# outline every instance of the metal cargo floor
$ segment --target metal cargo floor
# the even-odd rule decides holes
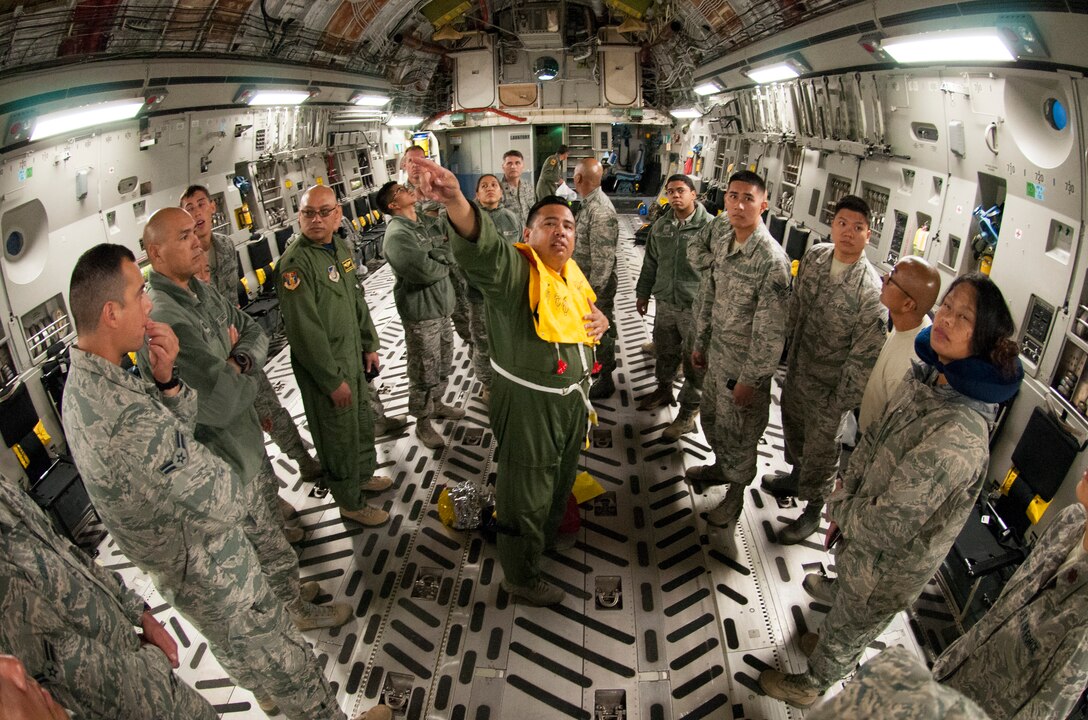
[[[466,346],[458,340],[447,400],[466,408],[466,418],[438,425],[448,442],[443,450],[428,451],[415,441],[412,427],[378,442],[379,470],[394,477],[394,488],[375,499],[394,516],[388,526],[372,530],[343,524],[330,498],[311,498],[293,464],[268,443],[285,497],[297,507],[307,536],[299,546],[302,579],[319,580],[327,593],[317,601],[343,600],[355,606],[355,619],[339,629],[306,634],[349,716],[381,700],[398,709],[396,717],[462,720],[753,718],[800,718],[804,714],[760,695],[755,679],[763,668],[804,669],[797,639],[805,629],[818,628],[826,608],[804,593],[800,583],[805,573],[833,568],[817,537],[790,548],[773,542],[778,527],[799,513],[793,502],[783,506],[752,484],[739,531],[743,553],[736,563],[709,544],[703,514],[720,499],[722,489],[698,496],[682,479],[685,467],[706,462],[710,451],[702,434],[688,435],[675,445],[658,439],[677,408],[639,414],[634,398],[654,389],[653,359],[640,350],[650,338],[653,317],[636,314],[634,290],[643,251],[631,242],[639,218],[622,215],[617,314],[619,367],[616,396],[598,405],[601,424],[582,460],[608,494],[583,506],[580,538],[573,550],[547,556],[545,574],[568,593],[561,607],[535,608],[512,604],[499,586],[501,575],[494,548],[477,533],[451,531],[438,520],[435,504],[441,487],[469,478],[494,482],[494,444]],[[200,690],[226,718],[262,718],[250,693],[235,686],[212,657],[202,637],[162,601],[148,580],[105,540],[100,559],[144,595],[180,640],[181,676]],[[401,324],[393,305],[391,272],[385,266],[366,279],[367,297],[382,339],[380,388],[389,414],[406,413],[405,349]],[[302,405],[285,349],[267,365],[270,377],[308,440]],[[760,474],[785,467],[776,386],[770,424],[760,444]],[[872,647],[902,644],[923,655],[917,639],[929,635],[902,613]],[[928,614],[941,623],[950,619],[939,592],[931,585]],[[600,600],[596,588],[618,586],[621,593]]]

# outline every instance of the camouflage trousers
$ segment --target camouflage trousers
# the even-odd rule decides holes
[[[726,384],[731,379],[724,369],[715,367],[712,354],[709,366],[703,381],[703,388],[700,406],[703,430],[715,454],[715,463],[728,483],[746,486],[754,480],[757,469],[758,446],[769,419],[770,394],[768,388],[756,388],[751,405],[742,408],[733,402],[733,394]]]
[[[409,394],[408,412],[418,419],[428,418],[433,415],[435,405],[441,401],[446,391],[452,366],[453,346],[453,334],[448,316],[437,319],[404,323]]]
[[[292,623],[282,603],[275,598],[263,574],[258,571],[255,554],[251,551],[223,559],[223,565],[215,569],[216,578],[200,577],[168,594],[168,599],[205,637],[213,654],[233,680],[259,697],[274,700],[288,718],[301,720],[311,718],[347,720],[309,645]],[[245,575],[240,583],[238,575]]]
[[[596,350],[596,360],[601,363],[601,376],[611,374],[617,367],[615,348],[618,335],[614,318],[614,303],[617,286],[617,278],[614,271],[603,291],[599,292],[595,304],[608,319],[609,323],[609,329],[601,338]]]
[[[903,563],[882,561],[880,548],[865,547],[845,539],[840,544],[836,559],[837,578],[834,602],[819,631],[819,641],[808,663],[807,676],[812,685],[823,690],[847,675],[870,643],[878,637],[897,614],[907,608],[920,594],[929,578],[904,570]]]
[[[691,362],[694,337],[694,317],[690,308],[685,308],[658,300],[655,304],[656,310],[653,332],[656,357],[655,376],[660,386],[671,388],[681,367],[683,368],[684,382],[678,398],[681,410],[690,413],[699,409],[701,390],[703,382],[703,372],[695,369]]]
[[[492,380],[492,371],[490,360],[485,303],[481,300],[470,302],[472,349],[472,359],[475,372],[477,377],[485,388],[489,388]]]
[[[56,671],[43,678],[42,684],[60,704],[80,717],[95,720],[140,720],[151,717],[167,720],[214,720],[219,716],[210,703],[175,675],[166,657],[156,646],[140,644],[134,631],[132,641],[123,648],[102,645],[97,640],[84,637],[74,637],[75,644],[70,647],[53,647],[58,653]],[[18,648],[4,648],[19,655]]]
[[[255,373],[258,384],[255,405],[258,416],[263,427],[270,423],[272,428],[267,432],[283,453],[297,462],[309,454],[290,414],[282,405],[277,394],[264,370],[260,370]]]
[[[451,316],[457,335],[466,343],[472,342],[470,301],[468,295],[468,283],[460,268],[452,269],[450,277],[455,293],[455,306]]]
[[[796,468],[799,474],[799,486],[798,499],[810,502],[824,502],[832,489],[834,476],[838,467],[839,449],[835,440],[842,414],[833,409],[832,395],[833,389],[813,384],[792,381],[788,376],[783,390],[781,407],[785,445],[785,460]]]
[[[282,519],[278,502],[279,481],[266,454],[264,454],[262,468],[254,482],[254,495],[250,510],[250,517],[244,527],[245,534],[256,550],[261,569],[273,593],[284,605],[289,606],[299,601],[299,564],[297,555],[284,536]]]

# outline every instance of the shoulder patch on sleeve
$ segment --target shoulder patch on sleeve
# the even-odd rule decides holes
[[[301,280],[297,271],[287,271],[282,274],[283,286],[288,290],[293,290],[300,286]]]
[[[553,167],[558,165],[558,160],[555,158],[553,156],[550,160],[550,163]]]
[[[174,471],[182,467],[187,463],[188,459],[187,441],[184,435],[181,431],[176,431],[175,436],[176,448],[171,458],[161,465],[158,469],[161,474],[168,475]]]

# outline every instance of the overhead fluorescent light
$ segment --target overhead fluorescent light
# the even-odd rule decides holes
[[[680,119],[694,119],[702,117],[702,113],[697,109],[693,107],[686,107],[682,108],[677,108],[669,111],[671,116]]]
[[[702,96],[712,95],[720,92],[725,89],[720,83],[715,80],[709,80],[699,84],[694,87],[694,92]]]
[[[253,106],[282,106],[299,105],[319,93],[316,89],[297,89],[255,88],[249,87],[241,89],[235,98],[235,103],[246,104]]]
[[[105,102],[93,105],[50,113],[40,116],[35,123],[29,139],[33,141],[56,135],[133,118],[145,105],[143,97]]]
[[[741,72],[754,82],[761,84],[789,80],[811,71],[811,67],[799,53],[793,53],[781,61],[753,68],[744,68]]]
[[[384,107],[391,99],[387,96],[378,94],[357,92],[351,96],[350,102],[355,105],[365,107]]]
[[[386,121],[386,125],[393,127],[413,127],[422,123],[424,118],[420,116],[412,116],[394,115]]]
[[[952,62],[1012,62],[1017,59],[1008,46],[1001,31],[993,27],[933,32],[886,38],[881,41],[881,48],[900,64]]]

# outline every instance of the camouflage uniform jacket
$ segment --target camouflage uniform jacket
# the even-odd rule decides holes
[[[232,586],[240,592],[252,583],[253,571],[243,559],[255,557],[242,528],[250,502],[255,502],[228,464],[195,440],[193,433],[197,410],[197,393],[185,384],[175,397],[165,397],[151,384],[100,357],[72,347],[71,366],[63,397],[65,434],[92,501],[121,552],[151,576],[156,587],[172,605],[176,592]]]
[[[547,157],[542,165],[538,178],[535,189],[537,200],[543,197],[555,194],[556,190],[563,181],[563,174],[565,170],[565,162],[559,159],[558,155],[554,154]]]
[[[264,445],[261,427],[254,404],[259,384],[254,371],[239,375],[227,361],[232,354],[244,357],[254,370],[262,368],[267,356],[268,337],[257,323],[208,285],[194,278],[189,281],[189,290],[183,289],[160,273],[151,271],[149,296],[153,302],[152,317],[171,326],[179,340],[179,352],[176,362],[180,377],[197,392],[199,400],[194,434],[197,440],[228,462],[245,482],[257,476],[264,458]],[[152,377],[145,347],[138,354],[138,364],[145,377]],[[228,329],[232,324],[241,335],[237,343],[232,349]]]
[[[526,180],[524,176],[519,179],[519,185],[515,188],[509,184],[504,176],[500,176],[499,181],[503,194],[502,206],[512,212],[523,227],[526,223],[529,211],[536,202],[534,189],[530,180]]]
[[[354,261],[344,242],[335,236],[331,248],[316,244],[300,234],[294,236],[279,261],[277,291],[286,333],[290,343],[293,368],[306,372],[325,396],[362,373],[363,354],[379,350],[379,339],[356,274]]]
[[[969,699],[952,689],[944,687],[936,682],[923,662],[903,646],[892,646],[864,664],[854,677],[846,683],[842,691],[806,714],[806,720],[877,720],[889,718],[897,720],[990,720],[990,716]]]
[[[696,202],[693,214],[682,225],[675,217],[673,212],[667,212],[653,224],[647,242],[642,268],[636,286],[636,298],[647,299],[652,295],[659,300],[678,307],[690,308],[698,291],[701,279],[700,273],[693,269],[688,259],[687,249],[690,239],[700,234],[702,230],[712,219],[701,203]]]
[[[416,211],[419,216],[423,216],[434,217],[444,211],[444,207],[436,201],[423,199],[425,200],[418,200],[415,204]],[[419,197],[419,191],[411,182],[406,180],[403,185],[414,193]]]
[[[388,227],[383,240],[383,252],[396,277],[393,291],[397,310],[404,322],[415,322],[449,316],[453,312],[456,300],[454,286],[450,276],[457,266],[445,234],[444,222],[421,215],[415,222],[401,216],[387,216]]]
[[[802,258],[789,301],[787,379],[787,389],[795,383],[832,389],[835,406],[828,409],[831,416],[837,417],[859,405],[869,376],[886,339],[887,311],[879,301],[882,284],[875,270],[864,256],[844,270],[837,279],[830,275],[834,249],[833,243],[825,243],[811,248]]]
[[[735,244],[733,226],[723,217],[709,224],[704,231],[712,241],[715,255],[701,285],[702,298],[696,301],[695,350],[706,353],[713,368],[742,384],[767,390],[781,354],[785,339],[785,309],[789,287],[789,261],[784,251],[761,222],[744,244]]]
[[[233,305],[237,300],[240,274],[235,247],[232,240],[227,236],[213,232],[211,244],[214,252],[214,261],[211,265],[211,273],[210,284],[226,299]]]
[[[971,399],[947,385],[937,385],[937,370],[917,362],[890,402],[886,414],[866,431],[851,458],[840,488],[828,500],[829,515],[837,523],[852,552],[870,553],[874,574],[898,578],[896,587],[885,587],[881,591],[898,597],[904,607],[914,600],[945,557],[979,495],[989,458],[988,426],[996,416],[996,406]]]
[[[1016,571],[989,612],[939,657],[933,668],[934,677],[969,695],[995,718],[1035,719],[1064,718],[1069,714],[1088,682],[1088,559],[1082,557],[1058,574],[1073,547],[1083,542],[1086,518],[1083,506],[1075,504],[1062,510],[1055,522],[1037,542],[1028,558]]]
[[[125,587],[117,574],[107,571],[55,532],[45,514],[19,487],[0,480],[0,651],[20,657],[31,675],[46,678],[46,687],[53,692],[79,686],[80,665],[107,653],[138,652],[141,643],[135,631],[144,610],[143,599]],[[95,694],[96,688],[91,688],[69,709],[100,717],[110,717],[111,699]],[[67,705],[69,699],[60,693],[55,699]]]
[[[616,270],[616,250],[619,232],[617,215],[614,206],[606,194],[598,187],[583,199],[581,208],[576,219],[576,241],[572,257],[585,274],[588,281],[596,293],[601,294],[607,287]]]

